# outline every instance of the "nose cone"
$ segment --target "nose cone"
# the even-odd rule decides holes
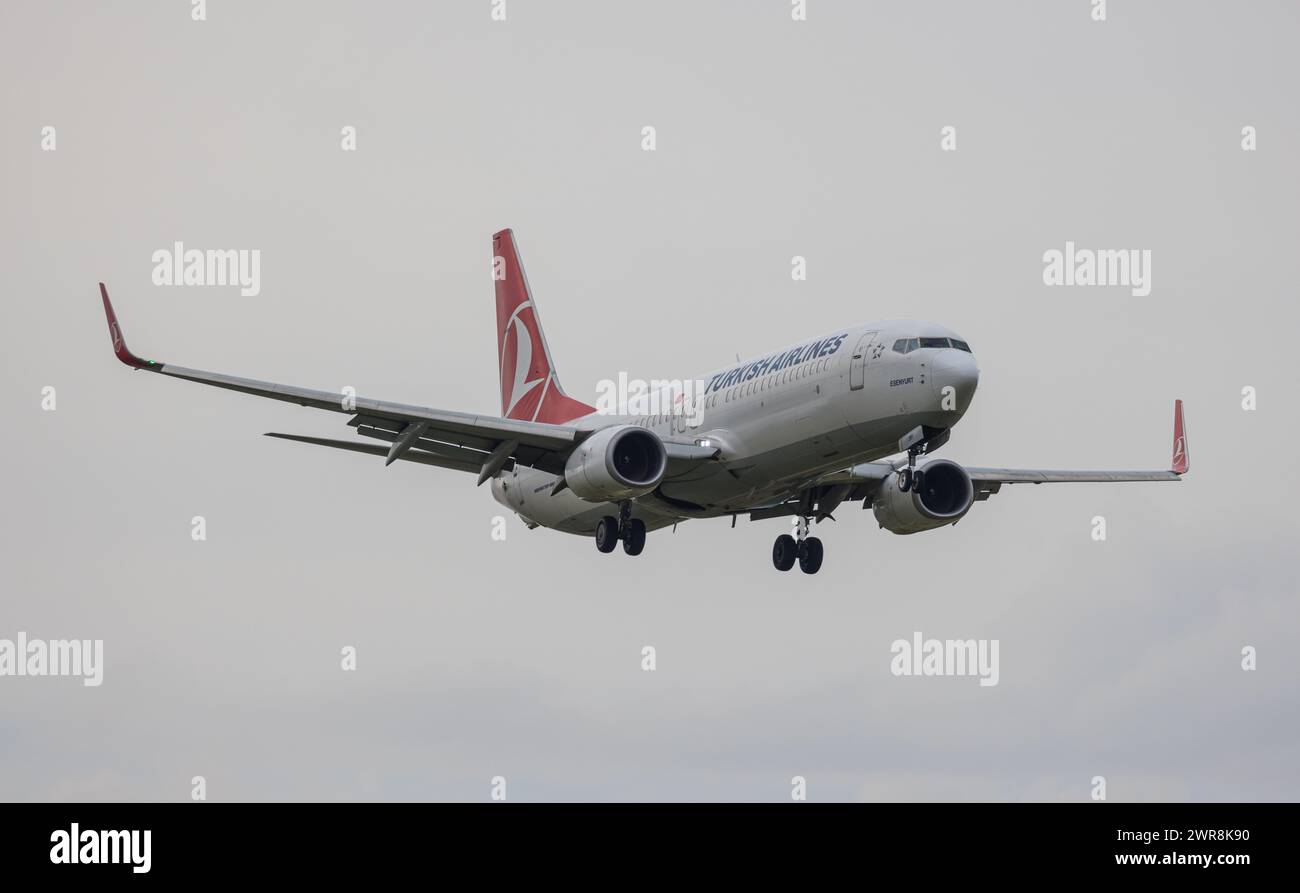
[[[939,398],[942,409],[964,413],[972,401],[979,379],[979,369],[971,353],[955,349],[947,349],[939,352],[934,358],[931,368],[932,383],[936,394]]]

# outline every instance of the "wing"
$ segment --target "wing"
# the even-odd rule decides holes
[[[104,284],[99,284],[114,352],[120,361],[131,367],[185,380],[353,416],[348,423],[361,435],[388,442],[388,446],[281,434],[269,436],[383,456],[388,464],[399,459],[477,473],[480,484],[513,462],[563,474],[564,461],[575,445],[592,432],[589,428],[507,419],[421,407],[261,381],[188,368],[135,356],[128,348]]]
[[[1085,482],[1176,481],[1189,470],[1190,464],[1182,401],[1175,399],[1173,445],[1171,467],[1167,470],[1127,471],[1080,470],[1040,470],[982,467],[964,467],[975,487],[977,501],[999,492],[1003,484]],[[825,475],[817,479],[815,486],[846,485],[851,487],[849,499],[863,499],[872,496],[883,480],[903,466],[901,462],[881,461],[861,464]]]
[[[986,499],[988,495],[998,492],[1003,484],[1085,482],[1177,481],[1190,469],[1190,464],[1182,401],[1174,400],[1174,427],[1171,466],[1167,470],[1133,471],[1061,470],[1041,470],[971,467],[966,468],[975,486],[978,499]]]

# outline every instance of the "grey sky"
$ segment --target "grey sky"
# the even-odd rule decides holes
[[[788,2],[508,2],[508,22],[491,22],[490,3],[209,2],[206,23],[178,1],[0,5],[4,311],[0,637],[103,638],[106,669],[99,689],[68,679],[0,678],[0,799],[187,800],[191,776],[206,776],[210,800],[487,799],[491,776],[507,776],[510,799],[788,799],[792,774],[806,776],[810,799],[1087,800],[1093,775],[1106,776],[1109,800],[1300,799],[1295,519],[1297,175],[1300,12],[1293,3],[1111,2],[1103,24],[1084,2],[873,4],[809,0],[808,22],[791,22]],[[691,375],[843,325],[908,315],[941,321],[970,340],[983,371],[977,398],[941,454],[967,463],[1031,467],[1160,468],[1168,459],[1173,398],[1186,400],[1193,472],[1180,484],[1008,487],[953,528],[896,538],[852,505],[820,529],[828,559],[817,578],[773,572],[767,554],[784,522],[697,522],[652,535],[641,558],[598,554],[589,540],[509,524],[506,543],[488,537],[499,506],[465,475],[266,439],[266,430],[351,436],[336,416],[128,371],[112,358],[95,284],[106,280],[133,351],[183,365],[458,410],[498,410],[489,234],[513,226],[564,385],[589,403],[601,378]],[[912,635],[1001,640],[1001,683],[891,677],[889,643]],[[1044,287],[1041,254],[1065,244],[1153,251],[1153,291]],[[150,254],[179,240],[195,248],[260,248],[263,290],[153,287]],[[342,126],[358,127],[358,151],[339,150]],[[358,647],[358,671],[339,670],[342,646]],[[791,256],[808,257],[808,281],[790,280]],[[640,671],[641,646],[658,648],[658,671]],[[1240,150],[1242,126],[1258,128],[1258,152]],[[208,541],[190,541],[191,516],[207,518]],[[1244,385],[1259,388],[1259,411],[1241,411]],[[958,151],[939,151],[943,126],[957,127]],[[1259,670],[1241,671],[1242,646],[1258,648]],[[1107,517],[1108,541],[1090,540],[1092,516]],[[57,127],[57,151],[40,151],[42,126]],[[640,151],[644,125],[657,127],[657,152]],[[57,412],[40,411],[45,385],[57,387]]]

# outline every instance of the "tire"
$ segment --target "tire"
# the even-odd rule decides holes
[[[776,537],[773,548],[772,555],[773,564],[776,569],[783,572],[791,570],[796,561],[797,546],[793,537],[787,534]]]
[[[821,540],[815,537],[809,537],[804,542],[804,554],[799,558],[800,570],[806,574],[816,574],[822,566],[824,555],[824,550]]]
[[[924,494],[924,488],[925,472],[921,470],[917,470],[913,476],[912,489],[919,494]]]
[[[646,528],[644,522],[639,519],[633,518],[628,521],[623,542],[623,546],[625,553],[631,556],[639,555],[645,546],[646,538]]]
[[[595,538],[597,549],[603,553],[609,553],[615,548],[618,542],[618,520],[611,516],[604,516],[598,523]]]
[[[911,489],[913,481],[913,475],[911,469],[904,469],[898,473],[898,487],[901,492],[907,492]]]

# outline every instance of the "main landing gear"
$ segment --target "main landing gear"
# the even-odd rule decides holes
[[[816,574],[822,566],[824,555],[824,549],[820,538],[808,536],[808,518],[801,517],[796,532],[797,538],[785,533],[777,538],[773,547],[772,558],[774,567],[780,571],[789,571],[797,561],[804,574]]]
[[[646,527],[642,520],[631,517],[631,502],[622,502],[620,506],[620,514],[618,518],[611,516],[604,516],[597,524],[595,540],[599,552],[606,553],[613,551],[619,541],[622,541],[624,550],[628,555],[635,556],[640,554],[644,548],[646,539]]]

